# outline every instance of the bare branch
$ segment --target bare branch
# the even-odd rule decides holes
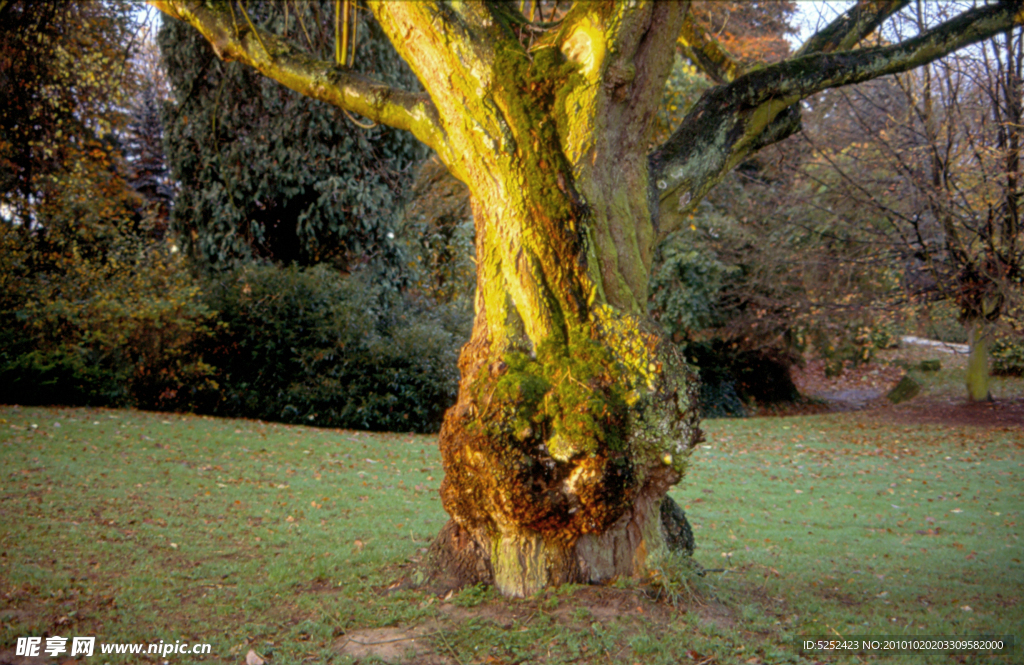
[[[1021,2],[1012,1],[970,10],[910,40],[889,46],[825,53],[814,53],[768,66],[740,77],[732,83],[709,90],[691,110],[674,134],[650,156],[651,173],[660,201],[661,235],[667,234],[678,227],[703,196],[730,170],[755,150],[799,130],[799,115],[793,104],[817,92],[909,70],[931,62],[958,49],[1012,28],[1021,12]],[[825,48],[831,41],[819,39],[817,48]]]
[[[410,131],[419,139],[439,152],[445,148],[445,139],[433,104],[427,95],[395,89],[383,83],[299,51],[282,38],[267,31],[232,21],[229,3],[203,2],[199,0],[148,0],[150,4],[171,17],[187,22],[199,31],[210,43],[218,57],[225,61],[237,60],[254,68],[263,74],[304,95],[362,115],[380,124]]]
[[[796,53],[794,57],[800,57],[816,53],[827,53],[852,49],[859,42],[874,31],[885,20],[909,4],[910,0],[861,0],[857,4],[810,38]]]
[[[817,53],[775,64],[736,81],[736,87],[746,89],[745,100],[747,104],[760,104],[770,99],[791,98],[795,101],[825,89],[858,83],[883,76],[903,72],[927,64],[961,48],[976,43],[1013,27],[1021,10],[1020,2],[1015,1],[986,6],[965,12],[914,38],[894,45],[830,53]]]

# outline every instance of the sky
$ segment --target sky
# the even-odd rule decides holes
[[[825,26],[854,3],[850,1],[834,0],[829,1],[819,0],[797,0],[797,8],[798,12],[795,23],[799,30],[797,34],[789,38],[794,50],[797,48],[819,29]]]

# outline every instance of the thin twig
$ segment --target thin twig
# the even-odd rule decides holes
[[[456,661],[460,665],[464,665],[463,661],[459,657],[457,653],[453,648],[448,642],[443,632],[438,629],[437,633],[441,638],[445,645],[452,654]]]
[[[354,124],[361,128],[366,129],[371,129],[377,126],[377,122],[371,120],[370,124],[363,124],[358,121],[351,115],[347,109],[342,109],[350,121]]]
[[[296,4],[296,14],[301,28],[306,38],[308,46],[311,51],[314,49],[314,45],[311,39],[302,17],[302,12],[299,6]]]
[[[351,49],[351,61],[349,64],[350,67],[354,66],[357,46],[358,42],[358,23],[359,21],[357,11],[358,7],[353,4],[351,9],[352,31],[352,35],[351,40],[352,44]],[[346,22],[348,19],[348,15],[346,15]]]
[[[244,4],[240,4],[239,6],[252,32],[255,36],[265,54],[270,57],[270,54],[266,47],[255,26],[249,16]]]
[[[340,66],[342,65],[341,34],[341,0],[335,0],[335,58],[336,64]]]

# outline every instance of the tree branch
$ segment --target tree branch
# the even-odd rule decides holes
[[[910,0],[860,0],[857,4],[814,35],[793,55],[798,58],[809,54],[849,50],[871,33],[885,20],[909,4]]]
[[[742,67],[717,40],[706,33],[696,20],[691,12],[687,12],[677,42],[681,47],[684,55],[715,82],[720,84],[732,82],[742,71]]]
[[[747,104],[758,104],[781,97],[801,99],[825,89],[854,84],[891,74],[900,73],[927,64],[961,48],[981,41],[1013,27],[1019,20],[1021,2],[1014,0],[967,11],[912,39],[893,45],[830,53],[817,53],[775,64],[737,81],[737,87],[746,88],[746,93],[741,95]]]
[[[662,236],[678,228],[704,195],[730,170],[755,150],[790,135],[799,129],[799,116],[791,106],[800,100],[825,89],[857,83],[924,65],[965,46],[976,43],[1008,29],[1020,21],[1021,3],[1015,0],[970,10],[910,40],[889,46],[825,53],[815,53],[777,63],[742,76],[729,85],[721,85],[706,92],[667,141],[649,156],[652,179],[660,202],[660,232]],[[828,48],[831,43],[844,44],[879,17],[867,20],[863,15],[844,32],[830,25],[831,39],[811,39],[816,48]],[[880,12],[890,11],[893,7],[883,7]]]
[[[362,115],[380,124],[410,131],[420,140],[438,152],[445,149],[445,138],[439,124],[436,110],[428,95],[395,89],[383,83],[299,51],[279,36],[232,20],[228,2],[203,2],[199,0],[147,0],[150,4],[171,17],[187,22],[195,28],[208,40],[217,56],[225,61],[237,60],[254,68],[263,74],[304,95]]]

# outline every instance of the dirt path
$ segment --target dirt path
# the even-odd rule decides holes
[[[905,370],[897,366],[872,363],[855,367],[847,366],[840,375],[832,377],[825,376],[825,360],[811,360],[803,366],[792,369],[792,377],[799,391],[806,396],[823,400],[827,403],[826,410],[833,411],[847,411],[892,406],[884,396],[905,376]]]
[[[898,405],[892,405],[885,396],[907,373],[900,366],[885,364],[873,364],[845,368],[841,375],[834,377],[825,377],[823,360],[816,360],[792,371],[794,382],[803,395],[825,401],[816,412],[835,412],[869,410],[879,418],[899,424],[926,424],[963,425],[992,428],[1024,428],[1024,398],[1004,399],[991,402],[969,403],[961,396],[922,396]],[[801,412],[815,412],[803,408]]]

